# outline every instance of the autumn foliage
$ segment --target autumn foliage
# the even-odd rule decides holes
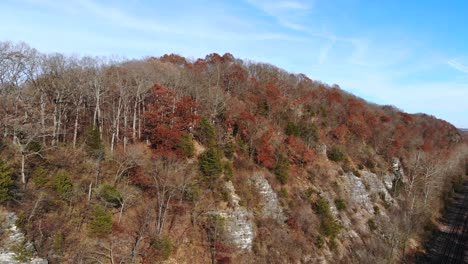
[[[157,154],[174,156],[180,156],[184,153],[178,148],[184,134],[189,133],[199,119],[196,113],[196,103],[189,97],[184,97],[178,100],[177,99],[175,93],[171,90],[156,84],[154,87],[154,101],[145,115],[146,119],[145,128],[145,133],[151,144],[151,146]]]

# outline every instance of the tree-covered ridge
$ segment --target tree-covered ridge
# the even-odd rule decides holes
[[[271,65],[240,60],[229,54],[212,54],[200,59],[192,60],[173,54],[139,60],[111,61],[103,58],[69,57],[59,54],[42,54],[26,45],[1,42],[0,50],[0,202],[18,213],[21,225],[40,253],[54,263],[96,261],[146,263],[171,257],[186,258],[194,251],[194,263],[212,261],[224,263],[253,259],[266,262],[279,261],[296,262],[303,255],[338,249],[344,253],[331,257],[343,261],[358,261],[365,257],[388,258],[391,247],[392,258],[401,259],[407,254],[408,240],[421,236],[434,213],[431,206],[439,207],[442,196],[464,175],[463,164],[466,154],[460,132],[448,122],[423,114],[408,114],[393,107],[372,104],[342,90],[336,85],[330,86],[300,74],[292,74]],[[363,243],[374,250],[367,256],[358,256],[345,248],[354,242],[339,233],[350,231],[337,222],[338,218],[358,212],[361,208],[347,201],[343,178],[350,173],[365,178],[361,173],[371,172],[380,177],[395,173],[395,158],[399,159],[406,172],[405,178],[394,180],[391,195],[401,206],[392,208],[382,193],[373,198],[375,217],[369,219],[370,232],[362,231]],[[235,207],[230,190],[225,187],[228,181],[232,182],[239,197],[237,204],[255,212],[252,219],[257,229],[252,252],[239,254],[226,233],[227,220],[212,212]],[[278,223],[260,216],[261,196],[252,183],[250,175],[259,172],[265,175],[279,197],[287,219],[284,223]],[[381,232],[398,231],[398,241],[386,241],[373,233],[378,227]],[[378,210],[386,210],[395,223],[385,223]],[[338,216],[332,213],[333,200],[339,210]],[[336,197],[326,201],[326,193]]]

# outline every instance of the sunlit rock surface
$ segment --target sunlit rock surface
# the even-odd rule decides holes
[[[2,242],[0,245],[0,264],[16,264],[20,263],[43,264],[48,264],[47,260],[35,257],[28,262],[19,262],[15,260],[15,253],[10,250],[11,247],[16,244],[19,243],[25,239],[24,234],[18,228],[16,225],[17,218],[14,213],[7,213],[0,216],[1,218],[5,220],[0,227],[2,229],[0,233],[1,235]],[[34,250],[33,244],[27,241],[26,246],[27,247]]]
[[[251,179],[253,183],[258,191],[262,199],[262,208],[263,206],[262,212],[264,217],[270,217],[274,219],[279,223],[283,223],[286,219],[285,215],[284,215],[282,207],[280,206],[276,192],[272,189],[270,185],[264,176],[255,173]]]

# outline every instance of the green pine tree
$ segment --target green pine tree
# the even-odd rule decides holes
[[[212,146],[216,144],[216,129],[212,122],[208,119],[204,117],[200,120],[199,125],[199,136],[201,143],[206,144],[204,145]]]
[[[0,204],[5,202],[11,198],[9,192],[9,191],[13,184],[14,183],[12,177],[12,172],[8,165],[2,160],[0,158]]]
[[[100,133],[98,128],[92,128],[87,131],[86,136],[86,148],[89,154],[90,154],[96,158],[100,158],[102,157],[104,153],[103,149],[104,149],[102,140],[100,136]]]
[[[111,233],[112,229],[112,216],[110,212],[105,208],[103,206],[97,205],[95,205],[91,214],[91,219],[89,223],[89,232],[91,236],[100,236],[105,235]]]
[[[72,182],[70,177],[67,171],[61,169],[59,170],[58,170],[52,181],[52,185],[54,189],[62,198],[67,199],[71,197],[71,192],[73,188]]]
[[[105,201],[111,204],[116,207],[121,205],[122,201],[122,197],[119,191],[114,187],[110,185],[105,184],[103,185],[102,185],[99,192],[99,196]]]
[[[200,155],[199,160],[199,167],[201,172],[211,184],[212,184],[214,180],[220,176],[223,171],[223,163],[222,165],[220,154],[218,149],[212,147]]]
[[[289,161],[285,155],[280,155],[278,160],[274,169],[274,174],[275,172],[276,177],[281,184],[286,184],[288,180],[289,174],[290,165]]]
[[[181,141],[178,145],[178,148],[181,150],[185,157],[190,158],[194,156],[194,149],[193,138],[192,134],[187,133],[183,135]]]

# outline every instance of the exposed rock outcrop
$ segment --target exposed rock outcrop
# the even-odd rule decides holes
[[[232,203],[233,207],[223,211],[220,215],[225,218],[225,226],[224,226],[226,233],[230,238],[232,243],[237,246],[241,250],[245,250],[249,251],[251,250],[254,237],[254,229],[252,221],[253,215],[244,207],[239,205],[240,197],[236,194],[235,189],[231,181],[227,181],[225,185],[226,189],[229,191],[231,203]]]
[[[47,260],[36,257],[32,258],[29,262],[22,262],[16,261],[16,253],[10,250],[15,245],[24,241],[25,237],[23,233],[18,228],[16,225],[17,217],[14,213],[7,213],[3,215],[5,220],[3,224],[0,228],[2,229],[1,235],[2,242],[0,246],[0,264],[17,264],[21,263],[40,264],[46,264],[49,262]],[[33,244],[27,241],[24,246],[27,250],[35,252]]]
[[[278,223],[282,224],[286,219],[285,215],[284,215],[282,207],[280,206],[276,192],[272,189],[270,184],[268,182],[265,177],[259,174],[254,174],[251,180],[254,185],[258,191],[258,192],[262,199],[262,213],[264,217],[269,217],[275,219]]]
[[[361,206],[365,209],[371,214],[373,214],[374,210],[371,202],[369,194],[362,180],[351,172],[350,172],[343,175],[342,177],[345,183],[345,188],[344,190],[353,202]]]
[[[394,199],[393,198],[389,193],[386,187],[376,174],[366,171],[361,171],[361,177],[363,181],[368,187],[369,191],[368,193],[372,195],[373,194],[377,194],[384,201],[388,204],[392,204],[394,203]]]

